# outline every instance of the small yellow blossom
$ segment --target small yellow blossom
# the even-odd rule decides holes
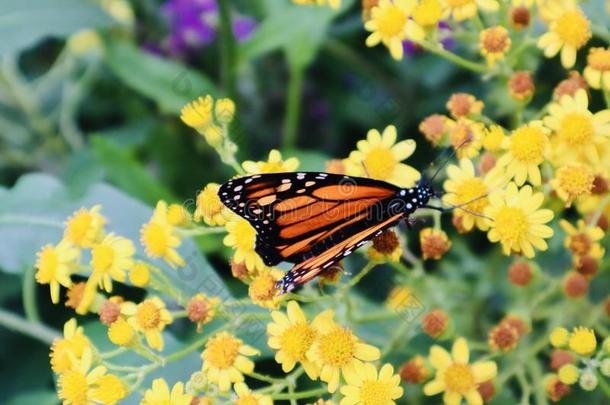
[[[583,71],[583,75],[589,85],[595,89],[603,89],[606,91],[610,91],[610,48],[593,47],[589,49],[589,52],[587,58],[587,65]]]
[[[283,272],[273,269],[266,268],[259,271],[257,275],[252,280],[248,289],[248,293],[253,303],[264,308],[275,309],[278,307],[281,297],[277,293],[276,284],[283,276]]]
[[[404,51],[403,42],[408,39],[417,42],[423,40],[425,35],[423,29],[414,19],[410,18],[417,2],[413,0],[380,0],[378,4],[371,9],[371,17],[365,24],[365,29],[371,33],[366,40],[366,46],[372,47],[382,43],[388,48],[392,57],[396,60],[402,59]]]
[[[236,110],[235,104],[231,99],[227,98],[221,98],[216,101],[215,106],[215,113],[216,119],[219,123],[224,124],[229,124],[233,120],[235,113],[235,108]]]
[[[173,321],[172,316],[166,308],[164,303],[159,297],[154,297],[145,300],[137,305],[132,303],[125,303],[121,309],[124,314],[129,316],[128,321],[131,326],[136,330],[144,333],[148,346],[158,351],[162,351],[164,346],[164,341],[162,333],[166,326]]]
[[[200,333],[202,329],[202,325],[211,322],[215,316],[220,300],[218,297],[209,297],[202,293],[199,293],[190,299],[186,308],[189,320],[196,323],[198,333]]]
[[[604,232],[599,226],[590,226],[583,220],[578,220],[577,227],[575,227],[567,221],[563,219],[559,222],[561,228],[568,234],[564,242],[564,246],[578,256],[588,256],[597,259],[601,259],[604,255],[605,249],[601,246],[600,242],[604,237]]]
[[[174,203],[169,205],[167,209],[167,220],[170,225],[175,226],[188,226],[191,220],[190,214],[186,208],[183,205]]]
[[[85,349],[91,347],[91,341],[83,334],[83,328],[78,326],[76,319],[72,318],[63,325],[63,338],[56,338],[51,345],[50,360],[52,369],[55,373],[59,374],[71,369],[73,364],[83,356]]]
[[[499,3],[495,0],[445,0],[445,9],[444,18],[451,17],[457,22],[472,18],[478,13],[479,8],[485,11],[491,12],[499,10]]]
[[[548,139],[548,130],[543,126],[541,121],[533,121],[516,129],[505,141],[507,150],[505,154],[497,161],[497,167],[506,167],[506,173],[510,178],[514,178],[515,183],[520,186],[524,184],[527,179],[534,185],[540,185],[542,180],[539,167],[544,161],[549,142]]]
[[[429,361],[436,370],[435,378],[424,386],[424,394],[430,396],[444,392],[443,400],[446,405],[459,405],[464,397],[469,405],[479,405],[484,402],[477,388],[479,384],[492,379],[497,375],[497,367],[494,361],[483,361],[469,364],[469,349],[465,338],[459,338],[454,341],[451,354],[441,347],[435,344],[430,350]]]
[[[204,188],[197,196],[196,205],[194,216],[195,221],[203,220],[207,225],[214,226],[220,226],[225,225],[230,215],[229,210],[222,203],[218,195],[220,185],[213,183],[209,183]]]
[[[216,148],[220,148],[225,141],[225,134],[224,130],[220,127],[216,125],[209,125],[204,129],[202,133],[206,141],[211,147]]]
[[[550,342],[553,347],[560,348],[567,346],[569,338],[569,332],[566,328],[560,327],[555,327],[552,331],[549,337]]]
[[[573,67],[575,63],[577,51],[585,45],[591,37],[590,22],[584,14],[578,7],[576,2],[566,1],[558,1],[554,2],[547,2],[546,6],[546,14],[550,20],[549,25],[549,31],[541,36],[538,41],[538,46],[544,50],[544,54],[547,58],[551,58],[561,51],[561,61],[563,66],[567,69]]]
[[[147,286],[150,281],[150,271],[149,267],[146,263],[138,261],[134,264],[129,273],[129,279],[132,284],[137,287],[143,287]]]
[[[234,384],[234,389],[237,396],[235,403],[235,405],[272,405],[273,401],[270,396],[260,394],[252,392],[247,386],[244,382],[239,382]]]
[[[428,29],[432,29],[436,28],[438,24],[442,17],[442,6],[441,1],[437,0],[420,0],[413,10],[412,16],[416,23],[422,27]]]
[[[182,109],[180,118],[184,123],[200,132],[203,132],[207,126],[211,124],[212,120],[213,98],[209,94],[204,97],[200,97],[186,105]]]
[[[64,405],[86,405],[94,403],[93,392],[98,381],[106,372],[106,368],[102,366],[98,366],[91,370],[92,362],[92,351],[90,347],[86,347],[84,351],[82,357],[71,366],[71,368],[60,374],[57,381],[58,387],[58,397],[62,400]]]
[[[91,398],[95,401],[105,405],[113,405],[117,403],[128,395],[128,388],[120,378],[112,374],[105,374],[97,379],[95,387],[91,390]]]
[[[293,157],[283,160],[281,154],[278,150],[274,149],[269,152],[268,161],[243,161],[242,166],[247,173],[251,175],[256,174],[288,172],[292,172],[298,169],[300,163],[298,159]]]
[[[64,239],[79,247],[90,247],[102,238],[104,224],[108,221],[98,212],[102,209],[100,205],[94,205],[91,209],[81,208],[72,215],[67,221],[65,225],[64,235]]]
[[[579,377],[580,372],[578,368],[573,364],[566,364],[561,367],[558,372],[558,376],[559,380],[565,384],[571,385],[577,382]]]
[[[133,327],[123,318],[119,318],[109,326],[108,331],[108,337],[111,342],[116,345],[121,346],[128,346],[132,343],[135,336],[135,331]]]
[[[228,233],[223,240],[224,245],[235,248],[234,261],[238,263],[244,263],[249,272],[254,272],[260,270],[264,270],[266,267],[259,255],[255,252],[256,231],[246,219],[234,216],[232,220],[227,223],[226,226]]]
[[[416,300],[412,291],[409,287],[400,285],[393,287],[385,301],[385,305],[388,309],[396,311],[400,311],[411,307]]]
[[[582,356],[588,356],[592,354],[596,349],[597,343],[594,331],[590,329],[583,327],[576,327],[570,335],[569,340],[569,346],[571,350],[578,354]]]
[[[451,145],[457,152],[457,156],[459,159],[466,158],[473,158],[477,156],[481,148],[485,129],[482,123],[476,122],[464,117],[460,117],[457,121],[449,121],[447,126],[449,130],[449,140]]]
[[[510,49],[511,45],[511,40],[507,29],[501,26],[494,26],[481,31],[479,38],[479,46],[481,54],[485,57],[488,65],[493,67],[498,61],[502,60]]]
[[[400,376],[394,373],[393,367],[389,364],[384,364],[378,372],[372,364],[358,364],[355,371],[345,374],[347,385],[343,386],[340,391],[346,397],[339,403],[342,405],[372,405],[377,404],[394,405],[396,399],[402,397],[403,393],[403,389],[400,385]]]
[[[112,279],[120,282],[124,282],[126,277],[126,271],[130,269],[133,265],[133,260],[132,258],[135,253],[135,248],[131,240],[110,233],[98,244],[93,247],[91,254],[91,264],[93,271],[90,281],[97,282],[107,292],[112,292]]]
[[[215,335],[209,339],[201,356],[203,360],[202,372],[205,372],[210,382],[218,385],[220,391],[225,392],[229,390],[232,383],[240,382],[244,381],[243,373],[248,374],[254,370],[254,362],[245,356],[252,356],[260,354],[259,351],[243,343],[242,340],[224,331]]]
[[[490,194],[489,203],[484,214],[493,219],[490,223],[490,229],[488,233],[489,240],[493,242],[501,242],[504,254],[508,255],[512,252],[522,252],[527,258],[535,257],[534,247],[543,252],[548,247],[544,239],[549,238],[553,235],[553,229],[546,225],[553,217],[553,212],[548,209],[540,209],[544,198],[542,193],[534,193],[530,185],[518,189],[514,183],[510,183],[504,191]]]
[[[589,166],[578,163],[572,163],[561,167],[555,172],[555,176],[551,181],[551,185],[558,195],[565,203],[566,207],[570,207],[573,202],[578,198],[590,195],[593,188],[594,175]]]
[[[396,143],[397,131],[395,126],[391,125],[384,129],[381,135],[377,129],[368,130],[367,139],[358,141],[357,150],[350,153],[349,158],[345,161],[347,174],[355,176],[363,176],[385,181],[404,187],[412,187],[420,177],[419,171],[401,162],[413,154],[416,147],[415,141],[410,139]]]
[[[319,332],[319,336],[315,341],[308,355],[308,356],[317,366],[320,370],[320,379],[328,384],[328,392],[333,393],[337,390],[339,383],[341,374],[346,375],[355,373],[358,366],[362,365],[362,362],[374,361],[380,358],[380,351],[373,346],[364,343],[349,329],[341,326],[336,323],[333,318],[333,313],[320,317],[316,325]]]
[[[60,285],[69,288],[72,284],[70,276],[72,272],[75,268],[79,259],[79,251],[69,242],[64,240],[55,246],[49,244],[44,246],[37,254],[37,258],[35,266],[37,269],[35,276],[37,282],[41,284],[49,284],[51,300],[56,305],[59,301]]]
[[[287,303],[286,313],[279,311],[274,311],[271,313],[272,321],[267,326],[268,340],[268,344],[272,349],[276,350],[275,361],[282,365],[282,370],[287,373],[291,371],[295,366],[297,362],[300,362],[308,376],[313,380],[317,378],[319,374],[319,368],[311,361],[306,356],[318,335],[317,325],[323,317],[332,316],[332,312],[326,311],[319,314],[312,322],[308,322],[305,315],[296,301],[291,301]]]
[[[171,267],[184,266],[184,260],[176,250],[181,244],[181,240],[175,231],[175,227],[170,224],[167,217],[167,204],[163,201],[159,201],[149,222],[143,225],[140,232],[141,236],[140,240],[145,249],[147,255],[152,258],[163,258]]]
[[[184,386],[182,382],[178,382],[172,387],[171,392],[165,380],[161,378],[157,378],[152,383],[152,387],[144,392],[144,397],[140,403],[140,405],[159,405],[163,404],[172,405],[190,405],[192,400],[192,396],[184,392]]]
[[[466,93],[453,93],[446,104],[446,107],[453,118],[457,119],[468,116],[481,114],[485,104],[481,100],[477,100],[474,95]]]
[[[485,129],[485,134],[482,142],[482,146],[489,152],[494,152],[500,149],[503,144],[505,138],[505,134],[503,129],[498,125],[491,125],[489,128]]]

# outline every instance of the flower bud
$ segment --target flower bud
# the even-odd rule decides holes
[[[478,385],[477,389],[482,398],[484,403],[486,403],[490,402],[493,398],[495,394],[495,388],[494,381],[492,380],[488,380],[483,382]]]
[[[524,101],[530,99],[533,95],[535,90],[534,83],[532,77],[531,72],[527,71],[520,71],[514,73],[510,78],[508,83],[509,91],[512,97],[516,100],[520,101]]]
[[[579,380],[579,384],[582,389],[586,391],[594,391],[598,384],[598,379],[594,372],[589,369],[585,369],[582,373]]]
[[[549,337],[550,342],[553,347],[559,348],[567,346],[569,339],[570,335],[569,331],[565,328],[561,327],[554,328]]]
[[[532,278],[533,274],[532,268],[530,264],[526,262],[515,262],[509,267],[508,274],[509,281],[513,284],[522,287],[528,285]]]
[[[219,127],[215,125],[211,125],[206,128],[203,132],[204,137],[206,141],[210,146],[214,148],[218,148],[222,145],[224,141],[224,137],[223,130]]]
[[[105,325],[109,325],[115,322],[119,318],[120,314],[120,304],[116,302],[110,300],[106,300],[101,306],[99,310],[99,315],[101,323]]]
[[[565,384],[571,385],[577,382],[580,374],[580,370],[573,364],[566,364],[560,368],[558,372],[558,376],[559,380]]]
[[[227,98],[223,98],[217,100],[215,104],[215,115],[218,122],[222,124],[228,124],[233,120],[235,112],[235,103],[231,99]]]
[[[419,125],[419,130],[424,136],[433,146],[437,146],[440,142],[445,134],[447,129],[446,126],[447,117],[443,115],[439,114],[434,114],[425,118]]]
[[[558,349],[554,349],[551,354],[550,363],[550,368],[555,371],[557,371],[563,366],[567,364],[574,364],[576,361],[575,357],[569,351]]]
[[[562,383],[556,375],[551,375],[545,379],[545,386],[547,395],[553,402],[557,402],[570,393],[571,389],[569,385]]]
[[[422,383],[428,379],[430,375],[430,369],[425,366],[424,361],[424,357],[417,355],[401,367],[399,373],[401,378],[405,383],[410,384],[418,384]]]
[[[443,310],[439,309],[436,309],[432,311],[425,314],[422,319],[422,328],[425,333],[434,338],[439,338],[447,330],[449,318],[447,314]]]
[[[605,358],[607,359],[602,360],[600,364],[600,371],[604,376],[609,377],[610,377],[610,358]]]
[[[563,287],[565,295],[569,298],[580,298],[586,295],[588,291],[588,282],[586,278],[582,275],[576,272],[569,272],[564,279]]]
[[[420,233],[420,242],[422,254],[424,260],[430,259],[437,260],[441,259],[444,254],[451,248],[451,242],[444,231],[431,228],[423,228]]]
[[[514,29],[520,30],[524,28],[529,26],[531,17],[531,14],[529,8],[525,6],[521,6],[519,7],[515,7],[511,9],[511,16],[510,14],[511,21],[512,26],[516,28]]]

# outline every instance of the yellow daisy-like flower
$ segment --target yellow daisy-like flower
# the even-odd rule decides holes
[[[341,374],[345,375],[356,373],[356,368],[364,362],[379,360],[380,355],[380,351],[375,347],[362,342],[350,329],[343,327],[335,322],[333,318],[333,312],[319,317],[316,326],[319,334],[308,354],[308,358],[312,360],[320,370],[320,379],[328,384],[328,392],[333,393],[337,390],[339,383]]]
[[[483,400],[477,388],[480,383],[493,379],[497,374],[497,367],[494,361],[483,361],[469,364],[469,349],[465,338],[457,338],[454,343],[450,354],[443,348],[437,345],[432,346],[430,350],[429,361],[436,370],[435,378],[424,386],[424,394],[430,396],[444,392],[443,400],[446,405],[459,405],[462,401],[464,397],[469,405],[483,405]]]
[[[113,405],[117,403],[128,395],[128,388],[120,378],[112,374],[105,374],[97,379],[96,383],[96,387],[92,388],[91,393],[91,397],[96,403],[100,403],[106,405]]]
[[[568,1],[558,1],[554,2],[547,2],[545,15],[549,20],[549,31],[541,36],[538,41],[538,46],[544,50],[544,54],[547,58],[551,58],[561,51],[561,60],[563,67],[567,69],[573,67],[575,63],[577,51],[585,45],[591,37],[590,22],[584,14],[578,7],[576,2]]]
[[[181,244],[181,240],[175,231],[175,227],[170,224],[167,217],[167,204],[163,201],[159,201],[149,222],[143,225],[140,232],[141,236],[140,240],[145,249],[147,255],[152,258],[163,258],[173,269],[177,266],[184,266],[184,261],[180,254],[176,250]]]
[[[292,172],[298,169],[300,163],[298,159],[293,157],[283,160],[281,153],[278,150],[274,149],[269,152],[268,161],[243,161],[242,166],[249,176],[255,174],[271,173]]]
[[[422,27],[428,29],[432,29],[436,28],[438,24],[442,17],[442,3],[438,0],[420,0],[414,8],[412,12],[412,16],[416,23]]]
[[[394,373],[393,367],[389,364],[384,364],[378,372],[374,366],[370,364],[359,364],[354,373],[349,373],[345,375],[347,385],[343,386],[340,391],[345,397],[341,400],[340,405],[375,405],[379,404],[390,405],[396,404],[394,400],[400,398],[403,394],[403,388],[400,387],[400,376]]]
[[[145,390],[144,397],[140,403],[140,405],[190,405],[193,398],[191,395],[184,392],[184,384],[181,382],[177,382],[170,391],[169,387],[166,381],[162,378],[158,378],[152,381],[152,388]]]
[[[489,205],[485,210],[485,214],[493,219],[490,223],[490,229],[488,233],[489,240],[493,242],[501,242],[504,254],[508,255],[512,252],[522,252],[526,257],[531,258],[535,256],[534,247],[542,251],[547,250],[547,245],[544,239],[549,238],[553,235],[553,229],[546,225],[553,217],[553,212],[548,209],[540,209],[544,198],[543,193],[534,193],[531,186],[525,186],[520,189],[513,183],[509,183],[505,191],[491,194],[489,200]]]
[[[396,143],[397,131],[395,126],[391,125],[385,128],[381,135],[377,129],[371,129],[367,134],[367,139],[358,141],[357,150],[350,153],[349,157],[345,162],[347,174],[355,176],[364,176],[393,183],[401,187],[412,187],[420,177],[420,173],[412,167],[400,162],[412,155],[416,147],[415,141],[410,139]]]
[[[138,261],[134,264],[129,273],[129,279],[132,284],[137,287],[144,287],[148,285],[150,281],[150,269],[147,263]]]
[[[98,366],[91,370],[92,360],[92,352],[90,347],[86,347],[81,358],[81,359],[72,364],[71,368],[60,374],[58,380],[58,397],[62,400],[64,405],[88,405],[94,403],[93,392],[95,385],[101,377],[105,375],[107,369],[103,366]]]
[[[131,302],[125,303],[120,309],[125,315],[129,316],[128,321],[131,326],[137,331],[142,332],[145,336],[148,346],[159,351],[163,351],[164,343],[162,332],[166,326],[171,323],[173,319],[170,313],[166,308],[165,304],[159,297],[154,297],[145,300],[137,305]]]
[[[579,163],[572,163],[561,167],[555,172],[555,176],[551,181],[551,185],[558,195],[565,203],[566,207],[570,207],[575,200],[580,197],[590,195],[594,185],[594,174],[591,170],[588,165],[584,165]]]
[[[591,329],[583,327],[576,327],[570,335],[569,342],[569,346],[571,350],[578,354],[582,356],[588,356],[592,354],[595,350],[597,346],[597,343],[594,331]]]
[[[445,0],[444,5],[445,7],[444,18],[452,17],[457,22],[472,18],[478,13],[479,8],[484,11],[492,12],[499,10],[499,3],[495,0]]]
[[[479,38],[479,45],[480,51],[489,66],[494,66],[498,61],[502,60],[510,49],[511,45],[511,40],[507,29],[501,26],[494,26],[481,31]]]
[[[249,286],[248,293],[253,303],[264,308],[273,309],[277,309],[282,298],[282,296],[277,295],[276,283],[282,278],[284,273],[280,270],[266,268],[259,271],[257,275],[252,280]]]
[[[319,314],[312,322],[308,322],[305,315],[296,301],[288,302],[285,315],[282,311],[273,311],[271,314],[272,322],[267,325],[267,332],[269,336],[268,343],[269,347],[276,350],[275,361],[282,365],[282,370],[287,373],[291,371],[295,366],[297,362],[300,362],[308,376],[313,380],[317,378],[319,374],[319,368],[311,361],[306,356],[313,344],[318,334],[316,326],[323,317],[332,317],[332,312],[326,311]]]
[[[484,137],[482,142],[482,146],[489,152],[494,152],[500,149],[504,142],[505,136],[504,130],[498,125],[493,125],[486,129],[485,130]]]
[[[469,231],[475,226],[479,229],[485,231],[490,228],[487,220],[477,215],[482,215],[489,204],[489,193],[493,191],[502,189],[508,180],[497,171],[492,171],[483,176],[477,176],[474,165],[470,159],[461,159],[458,165],[449,165],[447,169],[448,179],[444,182],[443,187],[446,192],[443,196],[443,200],[447,203],[456,206],[469,203],[463,207],[466,211],[458,209],[454,210],[453,216],[460,218],[462,227],[465,231]]]
[[[538,166],[543,163],[549,145],[548,134],[549,131],[543,126],[541,121],[533,121],[520,127],[513,131],[512,135],[505,140],[506,153],[497,161],[497,167],[506,167],[506,174],[520,186],[524,184],[527,179],[534,185],[541,185],[541,174]]]
[[[93,247],[91,254],[91,265],[94,270],[90,279],[97,283],[107,292],[112,292],[112,279],[120,282],[124,282],[126,278],[126,271],[130,269],[133,265],[133,260],[132,258],[135,253],[135,248],[131,240],[114,234],[110,233],[98,244]]]
[[[576,160],[584,163],[597,164],[600,159],[598,149],[607,141],[610,134],[610,109],[603,110],[593,114],[588,109],[588,97],[585,90],[579,89],[573,97],[566,95],[562,96],[559,101],[550,105],[548,109],[550,115],[544,118],[545,125],[554,131],[551,141],[551,159],[557,167]]]
[[[50,362],[52,369],[55,373],[59,374],[71,369],[74,362],[80,359],[83,355],[85,349],[91,347],[91,341],[83,334],[83,328],[78,326],[76,319],[72,318],[63,325],[63,338],[59,338],[54,340],[51,346],[50,357]]]
[[[603,256],[605,251],[599,242],[604,238],[604,232],[599,226],[590,226],[582,219],[577,221],[577,227],[575,227],[563,218],[559,223],[563,230],[568,234],[564,242],[564,246],[573,253],[578,256],[588,256],[597,259],[601,259]]]
[[[67,221],[65,225],[64,236],[64,240],[68,241],[78,247],[90,247],[102,238],[104,224],[108,221],[98,212],[102,209],[100,205],[94,205],[91,209],[81,208],[72,215]]]
[[[200,97],[186,105],[182,109],[180,118],[185,124],[201,132],[212,123],[213,98],[209,94],[204,97]]]
[[[238,263],[244,263],[249,272],[253,272],[266,269],[266,267],[259,255],[255,252],[256,231],[247,220],[233,215],[234,219],[230,220],[226,225],[228,233],[223,240],[224,245],[235,248],[234,261]]]
[[[37,282],[41,284],[49,284],[51,300],[56,305],[59,301],[60,285],[69,288],[72,284],[70,276],[77,264],[79,259],[79,251],[69,241],[63,240],[55,246],[49,244],[44,246],[37,254],[37,259],[35,265],[37,269],[35,276]]]
[[[595,89],[603,89],[606,91],[610,91],[610,48],[593,47],[589,49],[589,52],[587,58],[587,65],[583,71],[583,75],[589,85]]]
[[[209,339],[201,356],[203,360],[202,372],[205,372],[210,382],[217,384],[220,390],[224,392],[229,390],[232,383],[240,382],[244,381],[243,373],[248,374],[254,370],[254,362],[245,356],[259,355],[261,353],[256,349],[244,344],[242,340],[224,331],[215,335]]]
[[[552,330],[550,335],[549,340],[552,346],[556,348],[561,348],[567,346],[569,339],[569,335],[570,337],[569,331],[565,328],[561,327],[557,327]]]
[[[235,405],[272,405],[273,401],[270,396],[255,393],[250,390],[245,383],[239,382],[234,384],[234,390],[237,395],[237,399],[235,401]]]
[[[135,334],[135,330],[128,321],[121,317],[114,322],[109,326],[107,334],[110,341],[114,344],[118,346],[128,347],[134,340]]]
[[[208,183],[205,187],[197,196],[196,203],[196,209],[194,214],[194,218],[197,222],[203,220],[207,225],[214,226],[224,226],[230,217],[230,212],[222,203],[218,195],[220,185],[215,183]]]
[[[473,158],[478,155],[482,145],[482,141],[484,137],[485,131],[484,125],[482,123],[476,122],[464,117],[460,117],[457,121],[448,121],[449,136],[450,144],[457,152],[457,156],[459,159],[466,158]]]
[[[371,9],[371,17],[365,24],[365,30],[372,32],[366,39],[366,46],[372,47],[382,43],[388,48],[392,57],[396,60],[401,60],[404,52],[403,41],[408,39],[417,42],[423,40],[425,35],[424,31],[414,19],[410,18],[416,5],[416,0],[380,0],[376,6]]]
[[[183,205],[174,203],[169,205],[167,209],[167,220],[170,225],[177,226],[186,226],[190,224],[191,218],[190,214],[186,208]]]

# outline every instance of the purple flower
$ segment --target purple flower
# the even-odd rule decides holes
[[[256,20],[251,17],[247,16],[238,16],[233,19],[232,23],[233,33],[235,37],[239,42],[243,42],[249,38],[256,28],[257,24]]]
[[[450,50],[455,47],[455,39],[451,35],[451,28],[449,24],[444,21],[440,21],[438,25],[440,41],[445,49]],[[411,41],[407,40],[403,42],[403,49],[406,55],[413,56],[417,54],[422,51],[422,47]]]

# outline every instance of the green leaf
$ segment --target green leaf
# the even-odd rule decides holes
[[[154,100],[163,111],[170,113],[178,113],[183,106],[193,99],[204,94],[217,95],[218,91],[210,80],[201,74],[177,62],[157,57],[143,51],[132,44],[123,40],[115,38],[106,38],[105,45],[105,61],[113,71],[125,84],[141,94]]]
[[[17,52],[30,47],[50,36],[55,37],[66,37],[83,29],[108,27],[113,24],[113,19],[108,15],[95,3],[81,0],[3,0],[0,4],[0,31],[3,39],[0,43],[0,55]]]
[[[30,392],[18,394],[9,399],[4,405],[29,405],[33,404],[42,405],[55,405],[59,403],[59,400],[56,393],[52,391],[48,390],[42,390],[38,391]]]

